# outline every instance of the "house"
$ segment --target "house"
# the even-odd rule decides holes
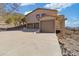
[[[64,26],[65,22],[64,17],[63,15],[58,15],[58,11],[56,10],[47,9],[41,8],[39,8],[26,15],[27,24],[26,25],[28,29],[39,29],[40,32],[51,33],[59,32],[63,32],[64,30]]]

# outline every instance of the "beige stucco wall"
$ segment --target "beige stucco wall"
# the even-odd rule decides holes
[[[60,20],[58,19],[56,19],[56,30],[60,30],[61,29]]]
[[[27,16],[27,23],[37,23],[39,21],[36,19],[36,15],[39,14],[45,13],[47,15],[57,15],[57,12],[55,11],[43,10],[38,10],[28,15]]]
[[[40,17],[40,21],[51,20],[56,20],[56,17],[50,16],[45,16],[41,18]]]
[[[57,30],[61,30],[64,29],[65,23],[64,16],[62,15],[58,15],[56,19],[56,28]]]

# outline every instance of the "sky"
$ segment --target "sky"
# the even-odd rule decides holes
[[[79,3],[21,3],[19,7],[16,12],[19,13],[26,15],[27,14],[38,8],[44,8],[51,9],[55,9],[59,11],[58,14],[64,15],[66,19],[67,17],[67,20],[65,20],[65,26],[68,27],[79,27]],[[7,9],[11,9],[8,5],[6,8]]]

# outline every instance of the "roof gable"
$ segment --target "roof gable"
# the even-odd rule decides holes
[[[36,11],[41,10],[46,10],[55,12],[59,12],[58,11],[53,9],[54,10],[51,9],[39,8],[36,9],[26,15],[24,16],[26,16]]]

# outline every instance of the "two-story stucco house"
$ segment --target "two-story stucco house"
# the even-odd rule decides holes
[[[55,31],[62,32],[64,29],[64,23],[65,25],[64,16],[62,15],[58,15],[58,11],[56,10],[47,9],[41,8],[39,8],[26,15],[27,24],[26,25],[29,30],[29,28],[32,29],[39,29],[40,32],[53,33],[57,32]]]

